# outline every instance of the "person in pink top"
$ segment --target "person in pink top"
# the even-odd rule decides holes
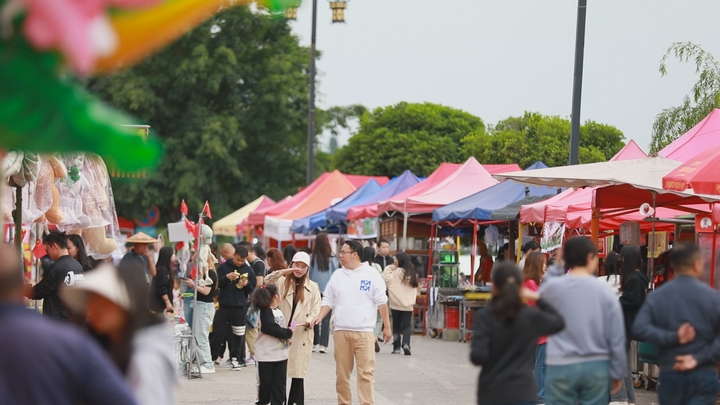
[[[531,252],[525,259],[523,271],[524,286],[532,291],[537,291],[547,267],[547,260],[545,255],[539,252]],[[535,360],[535,375],[537,390],[538,404],[544,404],[545,380],[545,353],[547,337],[543,336],[538,341]],[[536,306],[535,301],[528,301],[528,305]]]

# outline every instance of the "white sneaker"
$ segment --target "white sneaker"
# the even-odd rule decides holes
[[[238,371],[242,369],[242,365],[238,362],[236,358],[232,358],[231,360],[232,370],[234,371]]]
[[[314,345],[312,348],[312,352],[317,352],[319,348],[319,345]]]
[[[232,366],[232,360],[230,359],[227,360],[219,364],[219,367],[224,368],[231,368]]]
[[[326,353],[326,349],[328,349],[324,346],[321,346],[320,344],[318,351],[321,353]]]
[[[201,374],[213,374],[216,372],[214,367],[210,368],[212,367],[201,366],[200,369]]]
[[[626,401],[613,401],[608,404],[610,405],[628,405],[628,402]]]

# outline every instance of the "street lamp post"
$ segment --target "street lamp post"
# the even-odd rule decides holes
[[[571,126],[569,164],[572,165],[578,164],[579,156],[580,117],[582,88],[583,66],[584,53],[587,0],[578,0],[578,6],[576,36],[573,88]]]
[[[316,69],[315,65],[316,61],[316,39],[317,17],[317,0],[312,0],[312,24],[309,73],[309,97],[307,142],[308,156],[306,176],[306,183],[309,185],[314,179],[314,152],[315,130],[315,105]],[[347,6],[347,0],[329,0],[332,11],[332,23],[344,22],[344,12]],[[297,18],[297,8],[299,5],[299,1],[286,11],[286,18],[294,20]]]

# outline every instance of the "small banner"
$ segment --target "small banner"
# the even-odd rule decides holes
[[[543,253],[547,253],[561,247],[563,242],[565,231],[565,224],[557,222],[546,222],[543,227],[541,239],[541,250]]]
[[[353,239],[366,239],[377,238],[378,234],[378,222],[377,218],[367,218],[363,219],[357,220],[352,220],[348,222],[347,229],[347,237]]]

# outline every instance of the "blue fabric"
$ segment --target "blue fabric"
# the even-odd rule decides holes
[[[547,365],[545,403],[556,405],[607,405],[609,401],[610,382],[608,361],[592,361],[568,365]]]
[[[294,220],[291,229],[293,233],[308,234],[319,229],[324,229],[327,225],[328,220],[327,215],[328,210],[342,204],[342,206],[352,206],[353,202],[361,200],[378,192],[382,187],[376,180],[370,179],[363,185],[341,201],[329,208],[323,210],[319,212],[300,219]]]
[[[43,319],[39,316],[20,306],[0,304],[0,340],[4,348],[0,361],[0,370],[3,370],[0,386],[0,401],[4,404],[42,404],[65,405],[84,404],[131,405],[136,403],[136,399],[115,365],[111,363],[106,353],[98,344],[77,328],[51,319]]]
[[[526,194],[526,186],[522,184],[511,181],[505,181],[441,208],[436,209],[433,213],[433,221],[454,221],[464,219],[489,220],[492,212],[497,209],[503,208],[512,203],[523,199],[528,196],[540,196],[557,193],[557,188],[534,186],[527,186],[529,194]],[[548,167],[541,162],[537,162],[525,170],[531,170]]]
[[[611,402],[622,402],[635,403],[635,399],[632,370],[630,364],[630,348],[628,343],[627,349],[628,353],[628,370],[623,380],[623,386],[617,394],[611,395]]]
[[[697,370],[683,373],[671,371],[661,372],[660,377],[659,384],[657,388],[660,405],[700,405],[715,404],[716,398],[718,391],[718,375],[716,371]]]
[[[341,226],[345,223],[347,214],[350,208],[375,203],[386,200],[402,192],[421,181],[411,172],[408,170],[394,178],[384,186],[380,186],[375,180],[371,179],[349,196],[336,204],[322,211],[300,219],[294,220],[291,229],[292,232],[302,234],[310,234],[324,229],[330,233],[339,233]]]
[[[537,403],[540,404],[544,403],[545,391],[545,382],[546,366],[545,362],[546,358],[546,348],[547,344],[543,343],[538,345],[536,349],[535,366],[535,376],[538,400]]]

